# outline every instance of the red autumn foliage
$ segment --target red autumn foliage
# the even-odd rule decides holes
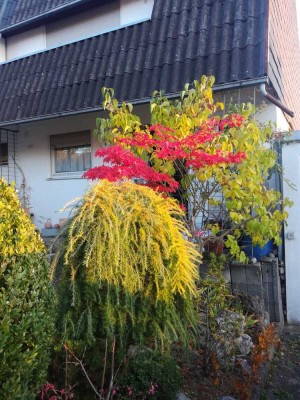
[[[69,388],[67,389],[57,389],[54,384],[50,383],[46,383],[41,387],[40,396],[40,400],[71,400],[75,398],[75,395],[73,391],[74,387],[69,386]]]
[[[85,173],[84,177],[92,180],[99,179],[106,179],[113,182],[125,179],[139,179],[144,184],[160,192],[175,192],[179,185],[171,175],[159,172],[150,166],[143,160],[121,146],[124,146],[135,149],[145,150],[153,158],[170,162],[183,161],[186,168],[196,171],[207,166],[215,165],[223,163],[228,164],[235,163],[239,163],[245,158],[245,154],[241,152],[236,153],[217,150],[212,153],[205,151],[205,144],[209,144],[227,128],[237,128],[241,126],[244,121],[243,117],[237,114],[233,114],[221,120],[213,118],[203,123],[197,131],[183,138],[178,138],[172,129],[158,124],[149,127],[149,131],[135,132],[129,137],[125,137],[117,139],[117,145],[100,149],[96,152],[96,156],[102,157],[105,165],[94,167]]]
[[[144,183],[146,185],[161,192],[175,192],[179,185],[170,175],[158,172],[152,168],[143,160],[134,155],[128,150],[124,150],[120,145],[97,149],[96,156],[103,157],[103,161],[109,163],[109,165],[98,166],[91,169],[84,174],[84,177],[92,180],[99,179],[106,179],[109,181],[114,182],[126,179],[141,179]]]

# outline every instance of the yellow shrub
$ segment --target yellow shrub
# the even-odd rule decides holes
[[[142,291],[147,295],[154,296],[156,300],[170,301],[176,292],[184,297],[196,294],[197,264],[198,253],[190,242],[186,240],[188,233],[184,226],[181,218],[183,213],[174,200],[164,198],[150,189],[130,182],[119,184],[103,181],[95,185],[85,197],[83,203],[71,224],[69,231],[69,241],[65,257],[65,263],[71,267],[73,279],[75,277],[77,264],[76,257],[82,246],[84,250],[84,264],[86,268],[86,276],[89,283],[103,281],[115,286],[123,288],[130,293],[136,293]]]
[[[15,255],[19,255],[44,251],[44,246],[39,236],[35,231],[34,225],[31,222],[29,217],[22,208],[16,193],[14,187],[8,186],[4,179],[0,179],[0,254],[2,257]]]

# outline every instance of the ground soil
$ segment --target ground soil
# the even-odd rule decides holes
[[[281,337],[281,345],[275,354],[271,364],[267,383],[261,395],[261,400],[300,400],[300,326],[296,327],[290,327],[285,328]]]
[[[224,372],[218,371],[211,371],[207,375],[204,372],[201,354],[194,358],[194,365],[190,364],[188,369],[184,372],[186,384],[185,387],[185,392],[191,400],[217,400],[225,396],[231,396],[236,400],[259,400],[300,400],[300,326],[296,327],[287,326],[280,335],[280,345],[276,350],[270,363],[262,364],[262,372],[261,376],[256,378],[252,388],[245,388],[248,394],[242,389],[239,394],[233,389],[239,374],[235,368],[231,371]]]

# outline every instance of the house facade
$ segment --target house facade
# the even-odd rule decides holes
[[[58,212],[67,202],[83,194],[89,184],[82,176],[83,172],[99,162],[93,155],[100,144],[93,134],[96,118],[103,116],[101,93],[102,87],[113,87],[118,99],[132,102],[144,123],[150,122],[149,101],[154,90],[163,90],[170,98],[175,98],[186,83],[205,75],[214,75],[216,79],[214,89],[216,99],[228,103],[252,102],[257,106],[265,105],[257,117],[263,122],[273,121],[279,130],[300,129],[300,83],[299,79],[300,63],[295,0],[175,0],[0,0],[0,174],[10,182],[15,181],[22,201],[29,207],[34,223],[40,228],[44,218],[51,218],[53,223],[58,223],[60,219],[68,216],[69,210]]]

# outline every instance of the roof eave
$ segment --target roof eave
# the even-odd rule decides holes
[[[21,120],[15,120],[3,122],[0,122],[0,128],[22,124],[27,123],[36,122],[46,120],[72,116],[96,112],[103,111],[103,107],[100,105],[96,107],[92,107],[74,111],[65,111],[57,113],[38,116],[26,118]],[[270,79],[266,76],[258,78],[252,79],[227,83],[215,85],[213,86],[213,90],[216,92],[231,90],[249,87],[253,86],[257,86],[263,83],[268,83]],[[140,105],[149,103],[152,97],[147,97],[139,99],[128,100],[131,104],[136,105]],[[170,99],[172,99],[180,97],[180,92],[179,92],[165,94]]]
[[[92,1],[93,0],[72,0],[66,4],[59,6],[48,11],[27,19],[18,23],[10,25],[0,29],[0,34],[4,37],[17,33],[18,33],[31,26],[35,26],[50,18],[54,17],[58,14],[62,14],[63,12]]]

